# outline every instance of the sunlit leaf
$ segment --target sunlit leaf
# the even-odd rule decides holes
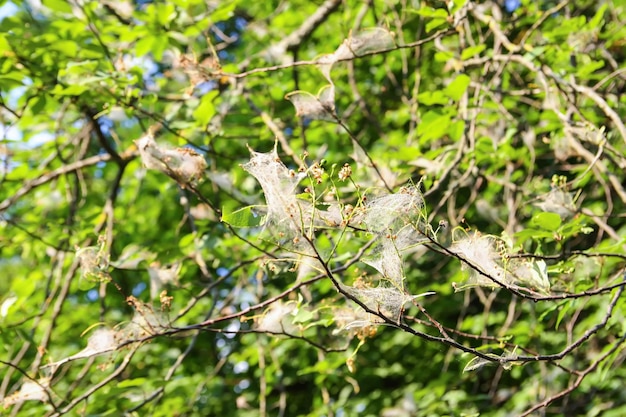
[[[465,48],[461,54],[461,58],[462,60],[466,60],[472,57],[481,53],[485,50],[487,46],[484,44],[477,44],[479,45],[475,45]]]
[[[542,230],[550,231],[554,231],[558,230],[561,225],[562,220],[560,215],[556,213],[545,212],[535,214],[530,222],[531,225],[538,228]]]
[[[72,8],[70,3],[62,0],[42,0],[43,5],[52,10],[57,12],[66,13],[72,13]]]
[[[255,227],[259,226],[263,223],[264,217],[260,215],[255,206],[248,206],[243,208],[230,212],[223,210],[221,220],[224,222],[229,224],[234,227]]]
[[[216,89],[206,94],[201,98],[200,103],[196,109],[193,113],[193,115],[199,125],[204,126],[209,122],[216,112],[215,105],[213,101],[219,93]]]
[[[460,100],[460,99],[466,91],[470,83],[470,77],[464,74],[459,74],[445,89],[444,91],[446,95],[456,101]]]

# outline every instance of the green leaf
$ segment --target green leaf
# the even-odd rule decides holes
[[[461,55],[461,60],[466,60],[476,55],[478,55],[486,49],[486,45],[484,44],[478,44],[480,45],[471,46],[467,48],[464,49]]]
[[[448,13],[445,9],[445,4],[442,5],[443,8],[423,7],[417,10],[410,10],[413,12],[423,17],[438,18],[445,19],[448,17]]]
[[[59,84],[57,84],[50,94],[61,96],[77,96],[83,93],[88,90],[88,87],[80,85],[72,85],[65,87]]]
[[[412,12],[417,14],[425,18],[430,18],[431,20],[427,22],[426,27],[426,31],[429,32],[436,28],[445,24],[447,24],[447,20],[449,15],[446,9],[445,3],[442,3],[441,8],[423,7],[417,10],[411,10]]]
[[[452,122],[451,122],[448,128],[448,136],[455,142],[461,139],[465,129],[465,121],[463,120],[457,120]]]
[[[40,275],[38,274],[33,274],[27,278],[15,279],[12,284],[12,289],[15,294],[20,298],[28,298],[33,293],[36,288],[37,279],[38,278],[32,275]]]
[[[66,76],[83,76],[86,74],[91,74],[95,72],[98,66],[98,62],[94,60],[82,60],[84,61],[72,62],[68,62],[66,68],[61,70],[59,74]]]
[[[39,114],[40,113],[45,109],[47,101],[47,97],[45,94],[41,94],[35,98],[31,107],[31,111],[35,114]]]
[[[224,210],[222,216],[221,220],[226,223],[234,227],[239,227],[243,228],[248,227],[256,227],[261,225],[265,217],[260,215],[255,209],[256,206],[248,206],[229,213]]]
[[[434,58],[435,62],[444,63],[448,62],[449,60],[454,58],[455,57],[454,53],[453,53],[449,51],[437,51],[434,56]]]
[[[176,130],[180,130],[189,129],[197,126],[199,124],[196,122],[181,120],[175,120],[169,125],[172,129]]]
[[[68,57],[72,58],[76,56],[78,52],[79,48],[78,44],[76,42],[67,40],[59,40],[54,42],[50,45],[50,49],[61,52]]]
[[[555,325],[555,330],[559,329],[560,324],[567,313],[570,309],[576,302],[576,300],[569,300],[563,304],[560,308],[559,311]]]
[[[447,131],[450,120],[450,115],[446,114],[441,114],[434,111],[430,111],[422,116],[422,121],[418,126],[417,133],[425,143],[442,137]]]
[[[314,314],[310,311],[306,309],[299,309],[292,321],[295,324],[306,323],[310,321],[314,318]]]
[[[451,1],[447,2],[446,6],[449,10],[449,13],[452,15],[456,13],[466,6],[465,5],[470,1],[468,0],[464,0],[458,1]]]
[[[189,233],[181,238],[178,243],[180,249],[184,251],[190,247],[194,248],[195,246],[196,234],[194,233]]]
[[[545,231],[533,228],[527,228],[514,234],[515,238],[517,239],[519,244],[521,244],[527,240],[527,239],[531,239],[535,240],[540,239],[554,239],[554,233]]]
[[[449,98],[444,95],[442,91],[438,90],[434,91],[428,91],[418,94],[418,103],[430,106],[433,105],[447,105],[449,102]]]
[[[11,49],[9,41],[7,40],[5,35],[4,34],[0,34],[0,51],[10,51]]]
[[[549,231],[556,231],[560,227],[562,222],[561,218],[558,214],[549,212],[543,212],[535,215],[530,221],[530,225],[539,229]]]
[[[464,74],[460,74],[445,88],[444,92],[447,96],[456,101],[459,101],[460,99],[466,91],[471,81],[470,77]]]
[[[220,6],[213,11],[211,15],[211,19],[215,22],[225,21],[231,17],[237,5],[237,1],[230,1],[228,2],[221,2]]]
[[[96,280],[89,279],[83,276],[80,276],[78,282],[78,288],[83,291],[88,291],[94,288],[98,285],[99,285],[98,281]]]
[[[23,82],[25,77],[23,74],[16,72],[11,72],[6,74],[0,75],[0,85],[7,89],[23,85]]]
[[[152,54],[154,58],[158,61],[162,60],[163,54],[169,45],[169,37],[165,35],[156,36],[152,46]]]
[[[144,385],[147,381],[147,379],[145,378],[135,378],[133,379],[123,380],[117,384],[117,388],[128,388],[133,387],[140,386]]]
[[[603,19],[608,6],[608,4],[602,4],[598,9],[596,13],[593,18],[589,21],[588,26],[591,30],[595,29],[599,27]]]
[[[135,47],[135,53],[140,57],[145,55],[149,53],[150,52],[155,41],[155,40],[154,36],[146,36],[142,38],[141,38],[136,42]]]
[[[215,90],[207,93],[201,98],[200,103],[196,109],[194,110],[193,115],[196,120],[197,124],[204,127],[208,124],[216,112],[213,100],[219,95],[219,91]]]
[[[576,76],[580,78],[588,78],[592,74],[599,70],[605,66],[605,61],[590,61],[589,63],[583,64],[579,66],[576,72]]]
[[[73,11],[70,2],[62,0],[43,0],[42,2],[44,6],[51,10],[63,13],[72,13]]]
[[[156,11],[156,17],[159,24],[164,27],[170,24],[175,17],[175,7],[173,4],[169,4],[165,3],[166,4],[157,4]]]
[[[567,301],[562,301],[561,303],[550,306],[538,317],[538,321],[543,322],[548,318],[556,311],[561,308],[561,306]]]
[[[447,19],[441,19],[435,18],[437,19],[433,19],[426,24],[426,32],[430,32],[435,29],[447,24]]]

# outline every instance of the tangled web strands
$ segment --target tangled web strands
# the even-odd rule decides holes
[[[420,190],[415,186],[409,186],[400,188],[399,192],[375,198],[367,204],[364,222],[368,230],[373,233],[396,233],[409,224],[413,224],[417,226],[420,220],[424,219],[424,202]]]
[[[403,269],[403,255],[416,245],[428,240],[423,234],[423,228],[417,229],[414,225],[410,224],[405,226],[396,234],[379,235],[379,241],[370,254],[362,259],[363,262],[377,270],[385,280],[389,281],[395,286],[399,288],[404,288],[403,285],[404,274]]]
[[[406,304],[418,298],[434,294],[433,292],[427,292],[415,295],[411,295],[397,288],[381,286],[376,288],[364,287],[358,287],[341,285],[341,290],[357,299],[373,312],[380,313],[391,319],[396,320],[400,317]],[[359,320],[352,323],[350,327],[358,327],[357,322],[365,325],[369,325],[380,322],[379,318],[372,316],[367,321]],[[356,313],[357,316],[362,316],[362,313]]]
[[[547,266],[544,260],[520,259],[507,259],[507,247],[502,240],[492,236],[484,236],[479,233],[475,233],[454,243],[450,250],[464,260],[462,268],[469,273],[467,281],[461,285],[454,287],[459,290],[475,286],[491,287],[495,288],[501,286],[522,285],[547,294],[550,290],[551,285],[548,275]]]
[[[177,148],[171,149],[164,147],[158,145],[151,134],[146,134],[135,142],[139,151],[143,163],[146,168],[160,171],[170,176],[182,184],[192,183],[203,177],[207,164],[203,157],[189,148]]]
[[[303,175],[290,170],[280,161],[275,147],[270,153],[261,153],[250,150],[251,154],[250,161],[242,165],[242,168],[252,175],[261,185],[266,201],[268,213],[267,214],[266,225],[278,226],[278,229],[285,229],[298,234],[302,233],[302,225],[305,216],[310,215],[303,201],[298,200],[295,193],[296,188]]]
[[[294,317],[293,314],[296,309],[296,304],[293,302],[286,303],[279,301],[270,306],[257,321],[257,330],[272,333],[297,334],[297,328],[292,322]]]
[[[387,288],[383,287],[375,288],[358,288],[346,286],[342,286],[343,290],[356,298],[371,310],[379,312],[391,318],[397,318],[400,314],[405,303],[409,301],[412,297],[402,292],[396,288]]]
[[[384,279],[391,281],[394,286],[403,289],[403,267],[402,254],[415,245],[428,239],[424,236],[428,229],[425,220],[424,202],[420,191],[416,186],[402,187],[399,192],[376,198],[368,203],[363,221],[368,231],[377,235],[379,240],[371,255],[362,260],[380,272]]]
[[[469,275],[467,284],[474,285],[496,287],[498,286],[497,282],[492,280],[478,272],[479,270],[498,281],[505,284],[509,284],[506,272],[501,265],[500,259],[501,257],[496,250],[498,242],[496,239],[490,236],[482,236],[479,234],[474,234],[469,237],[461,240],[457,242],[452,246],[451,251],[469,262],[470,266],[463,264],[462,268],[469,271]]]

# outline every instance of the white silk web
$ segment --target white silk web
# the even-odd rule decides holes
[[[260,184],[266,200],[267,208],[267,216],[265,220],[265,229],[272,229],[279,233],[283,233],[291,237],[302,235],[305,226],[311,219],[311,206],[304,201],[297,198],[296,193],[297,185],[305,175],[289,169],[280,161],[275,147],[271,152],[265,153],[256,152],[250,149],[251,155],[250,161],[242,165],[242,168],[252,175]]]
[[[160,171],[170,176],[180,183],[185,184],[192,183],[198,180],[202,177],[207,166],[205,159],[196,152],[189,148],[166,148],[157,144],[152,134],[148,133],[139,139],[135,141],[143,163],[146,168]]]

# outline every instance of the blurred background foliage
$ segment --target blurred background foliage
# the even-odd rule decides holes
[[[7,415],[154,415],[467,416],[554,415],[619,416],[626,415],[624,297],[620,297],[625,261],[626,77],[626,5],[617,1],[408,1],[298,0],[261,2],[196,0],[138,1],[43,0],[39,1],[0,1],[0,276],[0,393]],[[268,153],[277,143],[279,157],[290,170],[319,163],[326,172],[319,185],[306,178],[298,192],[309,186],[329,201],[359,206],[359,195],[379,195],[413,182],[423,190],[426,215],[442,247],[420,247],[404,259],[405,286],[410,293],[436,292],[419,303],[462,346],[493,355],[562,356],[465,369],[474,356],[448,344],[424,339],[394,326],[380,326],[364,337],[338,330],[336,308],[349,304],[327,277],[302,273],[291,263],[270,260],[286,256],[256,228],[235,228],[221,221],[222,214],[265,202],[256,181],[240,167],[250,159],[249,148]],[[475,231],[500,237],[510,254],[545,260],[551,287],[544,299],[476,285],[458,292],[453,285],[467,282],[468,271],[446,248]],[[332,71],[337,121],[299,117],[285,95],[300,90],[316,95],[328,82],[315,61],[369,28],[382,28],[394,35],[391,46],[334,64]],[[207,160],[206,176],[196,186],[186,186],[160,172],[143,168],[134,140],[154,131],[158,143],[193,150]],[[53,367],[45,367],[92,346],[93,328],[128,329],[140,314],[151,340]],[[376,271],[357,260],[368,234],[348,229],[328,264],[345,285],[374,276]],[[299,329],[296,335],[275,335],[259,326],[266,308],[282,299],[296,308],[286,313]],[[98,267],[107,279],[91,281],[75,255],[81,247],[103,252]],[[408,304],[401,321],[425,334],[441,336],[421,310]],[[339,235],[321,232],[315,243],[328,254]],[[345,163],[352,167],[351,183],[336,180]]]

